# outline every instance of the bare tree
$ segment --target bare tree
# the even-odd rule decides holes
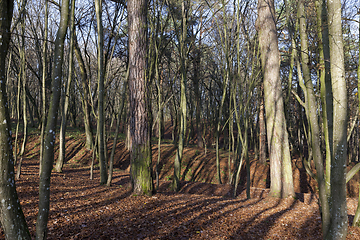
[[[264,78],[264,90],[267,132],[268,143],[270,158],[270,176],[271,180],[270,191],[270,196],[284,198],[295,195],[293,183],[293,179],[290,154],[287,129],[284,113],[284,107],[282,95],[282,89],[280,75],[280,64],[277,33],[275,22],[275,15],[274,0],[258,0],[258,12],[257,27],[259,34],[259,42],[261,54],[261,60]]]
[[[107,161],[105,155],[105,137],[104,100],[105,93],[104,82],[104,57],[103,48],[104,44],[103,37],[102,10],[102,0],[95,0],[95,8],[97,19],[97,31],[98,39],[97,46],[98,62],[97,67],[98,73],[97,77],[98,83],[98,123],[97,127],[98,135],[98,139],[100,171],[100,184],[106,184],[108,175],[107,172]]]
[[[328,12],[328,21],[330,41],[329,40],[330,52],[330,64],[332,84],[333,99],[333,153],[331,167],[331,173],[330,184],[331,188],[330,195],[330,203],[331,219],[329,231],[325,237],[327,239],[346,239],[348,224],[346,197],[346,174],[347,152],[347,115],[348,111],[347,94],[345,75],[343,44],[341,10],[341,0],[333,0],[327,2]]]
[[[61,6],[61,15],[60,24],[55,43],[54,62],[54,66],[52,74],[52,85],[51,89],[52,91],[50,103],[50,108],[48,113],[44,143],[44,153],[41,165],[42,165],[40,176],[39,189],[39,211],[36,224],[36,239],[46,239],[47,233],[47,225],[50,202],[50,180],[52,168],[53,168],[54,156],[55,135],[57,120],[59,103],[61,95],[61,87],[62,69],[64,50],[64,43],[68,25],[69,11],[69,0],[63,0]]]
[[[31,239],[23,212],[22,211],[16,190],[14,170],[14,160],[12,150],[10,116],[7,101],[6,84],[7,82],[5,65],[11,33],[10,32],[13,10],[14,1],[2,0],[0,2],[0,17],[1,21],[0,26],[0,80],[1,78],[0,85],[1,89],[0,94],[0,156],[0,188],[2,201],[0,203],[0,222],[5,234],[6,239]]]

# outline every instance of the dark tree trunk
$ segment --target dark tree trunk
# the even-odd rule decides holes
[[[97,50],[97,55],[98,59],[97,64],[98,76],[97,74],[98,88],[98,121],[97,125],[98,139],[98,148],[100,171],[100,184],[106,184],[108,175],[107,172],[107,161],[105,151],[106,147],[105,140],[105,112],[104,105],[105,99],[104,72],[105,68],[104,67],[104,63],[103,44],[104,46],[103,37],[102,12],[102,0],[95,0],[95,8],[97,19],[97,33],[98,37]]]
[[[147,0],[132,0],[128,2],[129,45],[129,83],[130,121],[130,138],[132,145],[130,149],[131,167],[130,173],[133,193],[140,194],[153,195],[153,185],[151,159],[151,147],[148,117],[148,106],[146,96],[146,82],[145,75],[146,71],[147,35]]]
[[[6,84],[6,73],[5,64],[10,38],[10,31],[13,9],[13,1],[0,0],[0,27],[1,38],[0,39],[0,84],[1,88],[0,95],[0,170],[0,190],[2,199],[0,202],[0,218],[1,226],[4,231],[6,239],[31,239],[22,209],[17,195],[15,182],[14,169],[14,161],[11,144],[11,137],[10,132],[11,128],[9,111],[7,103]]]

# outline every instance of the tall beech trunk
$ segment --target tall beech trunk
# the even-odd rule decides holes
[[[125,82],[123,87],[124,89],[123,90],[121,102],[117,116],[116,126],[115,135],[113,141],[113,145],[110,157],[109,166],[109,172],[106,186],[110,186],[111,184],[113,172],[113,166],[115,154],[115,150],[116,148],[119,130],[121,121],[121,117],[123,112],[124,107],[126,98],[126,94],[128,79],[128,70],[125,78]]]
[[[18,79],[17,87],[16,104],[16,109],[17,121],[15,133],[14,150],[14,155],[15,165],[18,161],[18,142],[20,123],[20,115],[21,108],[20,104],[21,94],[21,74],[19,74]]]
[[[104,83],[104,58],[103,47],[104,43],[103,38],[102,12],[102,0],[95,0],[95,8],[97,19],[97,36],[98,34],[97,50],[98,64],[97,62],[98,72],[97,80],[98,82],[98,121],[97,125],[98,137],[99,158],[100,172],[100,184],[106,184],[108,175],[107,172],[107,161],[105,157],[105,124],[104,101],[105,92]]]
[[[1,226],[4,232],[6,239],[31,239],[23,212],[22,211],[16,190],[14,171],[14,160],[12,150],[12,138],[10,133],[11,127],[10,122],[11,124],[7,101],[6,84],[6,74],[5,63],[11,34],[10,29],[13,11],[13,1],[0,0],[0,27],[0,80],[1,78],[0,85],[1,89],[0,94],[0,161],[0,188],[2,201],[0,201],[0,218]]]
[[[25,151],[28,135],[28,126],[27,111],[27,107],[26,86],[26,82],[27,76],[26,78],[25,57],[25,38],[26,16],[25,9],[27,0],[23,0],[22,3],[22,9],[24,9],[21,14],[21,42],[22,44],[20,52],[21,59],[20,74],[19,81],[21,78],[22,88],[21,92],[22,94],[21,99],[22,103],[23,121],[23,140],[21,149],[19,155],[22,157]],[[21,161],[19,161],[19,165],[18,169],[20,169],[21,165]]]
[[[47,120],[44,143],[44,152],[39,184],[39,210],[36,225],[36,239],[46,239],[47,235],[47,228],[48,216],[50,208],[50,183],[51,171],[53,167],[54,157],[55,136],[58,112],[59,103],[61,95],[61,89],[62,67],[64,51],[64,42],[68,26],[69,8],[69,0],[63,0],[61,6],[61,14],[59,30],[58,30],[55,42],[54,65],[52,75],[52,84],[51,89],[52,91]]]
[[[331,166],[331,173],[330,184],[331,188],[330,192],[331,220],[330,227],[325,239],[346,239],[348,223],[346,196],[346,176],[347,154],[347,143],[346,139],[347,135],[347,110],[348,106],[347,99],[347,93],[345,75],[344,59],[341,16],[341,0],[333,0],[331,1],[327,1],[328,13],[329,38],[330,54],[330,67],[332,83],[333,103],[333,154]]]
[[[300,0],[298,8],[299,26],[301,46],[301,58],[302,64],[303,80],[305,85],[307,98],[306,102],[307,106],[307,111],[306,113],[308,116],[310,127],[310,133],[312,153],[316,169],[316,179],[318,184],[319,192],[319,197],[321,209],[322,219],[322,229],[324,236],[327,232],[329,227],[330,219],[330,212],[328,200],[328,196],[326,190],[322,152],[320,138],[320,132],[319,121],[317,113],[319,111],[317,105],[314,89],[313,83],[311,79],[311,75],[309,67],[310,63],[309,55],[308,42],[308,37],[306,31],[306,19],[305,14],[304,1]],[[300,81],[301,79],[301,72],[298,72]],[[298,68],[301,66],[298,62]]]
[[[360,183],[359,185],[359,189],[358,204],[356,212],[354,218],[353,222],[353,226],[360,226]],[[358,77],[358,84],[357,86],[359,92],[360,86],[360,58],[359,56],[358,63],[357,75]],[[360,109],[360,95],[358,91],[358,105],[359,111]],[[359,40],[358,46],[358,50],[360,53],[360,42]],[[359,23],[359,35],[360,33],[360,21]],[[359,112],[360,115],[360,111]]]
[[[178,146],[177,151],[174,163],[174,172],[173,185],[172,187],[174,191],[180,191],[180,185],[181,165],[183,153],[185,137],[186,133],[187,125],[187,110],[186,87],[186,83],[187,75],[186,68],[187,70],[186,63],[186,54],[187,56],[186,44],[185,42],[187,38],[187,15],[188,11],[187,9],[188,1],[182,1],[181,6],[181,26],[182,28],[179,35],[180,37],[179,42],[180,40],[180,69],[181,73],[180,86],[180,124]]]
[[[286,122],[284,112],[284,106],[282,94],[282,89],[280,75],[280,58],[278,44],[277,31],[275,21],[275,15],[274,0],[258,0],[258,18],[256,24],[258,32],[264,80],[264,90],[267,132],[268,143],[270,158],[270,176],[271,180],[270,189],[270,196],[284,198],[295,195],[293,183],[293,178]]]
[[[65,92],[62,101],[61,106],[62,104],[62,115],[59,140],[59,153],[57,161],[54,170],[57,172],[62,172],[62,170],[65,160],[65,137],[67,121],[69,102],[69,98],[71,86],[72,79],[73,75],[72,74],[74,65],[73,63],[74,41],[74,31],[75,15],[74,17],[75,11],[75,1],[77,0],[72,0],[71,7],[71,19],[70,26],[71,24],[70,33],[70,42],[69,57],[68,78],[66,83],[65,84]]]
[[[39,175],[40,175],[42,167],[43,158],[44,146],[44,141],[46,122],[46,86],[47,54],[47,49],[48,27],[48,13],[49,15],[48,6],[48,0],[45,0],[45,17],[44,22],[45,20],[44,27],[44,40],[42,52],[43,57],[42,62],[42,77],[41,81],[42,85],[41,88],[42,106],[41,110],[42,114],[41,123],[40,144],[40,152],[39,171]]]
[[[147,46],[146,42],[147,30],[147,8],[148,4],[147,0],[130,0],[128,3],[129,44],[129,83],[130,121],[130,134],[131,146],[130,151],[131,167],[130,171],[132,190],[134,194],[139,194],[152,195],[154,189],[153,182],[151,161],[152,163],[150,135],[148,119],[148,106],[146,96],[146,80],[145,76],[146,70],[146,60]]]
[[[329,37],[328,27],[327,20],[327,9],[325,0],[319,0],[315,1],[317,13],[317,30],[319,42],[318,44],[319,60],[320,72],[319,70],[320,78],[320,92],[322,108],[323,127],[325,144],[326,150],[326,166],[325,173],[326,191],[329,196],[330,193],[330,187],[331,165],[331,159],[333,152],[332,142],[333,126],[333,120],[332,115],[333,105],[332,101],[333,101],[331,81],[330,66],[330,60]]]
[[[76,32],[74,32],[74,50],[77,60],[80,71],[81,81],[83,94],[81,95],[82,97],[82,104],[84,115],[84,124],[86,139],[86,147],[88,150],[93,149],[94,142],[93,141],[93,136],[92,127],[90,119],[91,114],[90,113],[89,95],[88,80],[88,75],[86,70],[85,63],[82,57],[80,49],[77,41]]]
[[[204,144],[202,136],[202,130],[203,132],[201,121],[201,96],[200,87],[199,80],[200,82],[201,64],[201,36],[200,34],[199,45],[200,46],[195,46],[194,53],[194,58],[193,62],[194,74],[193,79],[194,91],[195,111],[195,115],[196,117],[195,122],[197,141],[197,146],[203,149],[204,145]]]

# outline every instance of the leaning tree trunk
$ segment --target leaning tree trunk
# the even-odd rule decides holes
[[[270,156],[270,176],[271,180],[270,191],[270,196],[284,198],[295,195],[293,183],[293,179],[290,154],[287,129],[286,124],[282,94],[282,90],[280,74],[280,62],[278,44],[277,31],[275,21],[275,15],[274,0],[258,0],[258,18],[256,23],[259,34],[259,41],[264,80],[264,90],[267,132],[268,144]]]
[[[0,170],[0,190],[2,199],[0,202],[0,218],[1,226],[4,232],[6,239],[31,239],[23,212],[17,195],[15,182],[14,169],[14,163],[10,130],[11,130],[9,110],[7,102],[6,83],[6,74],[5,63],[11,34],[10,31],[13,9],[13,1],[0,0],[0,27],[1,36],[0,41],[0,85],[1,89],[0,94]]]
[[[61,93],[61,89],[62,67],[64,51],[64,42],[67,30],[69,11],[69,0],[63,0],[61,7],[61,17],[59,29],[55,41],[54,64],[52,75],[52,88],[51,86],[52,93],[50,103],[50,108],[48,113],[44,143],[44,153],[41,165],[42,165],[40,176],[39,189],[39,210],[36,225],[36,239],[46,239],[47,235],[47,228],[48,216],[50,208],[50,183],[51,171],[53,167],[54,157],[54,153],[55,135],[59,104]]]
[[[153,188],[152,168],[151,163],[152,159],[151,154],[151,147],[149,126],[148,119],[148,105],[146,101],[146,80],[145,76],[146,70],[146,58],[147,46],[146,42],[147,30],[147,0],[132,0],[128,2],[129,45],[129,83],[130,121],[130,133],[131,147],[130,151],[131,167],[130,171],[132,190],[134,194],[141,194],[152,195],[154,187]]]
[[[329,231],[325,239],[346,239],[348,223],[346,196],[346,177],[347,147],[347,93],[345,75],[342,32],[341,13],[341,0],[333,0],[327,2],[328,10],[328,21],[330,41],[330,64],[332,84],[333,99],[333,155],[331,167],[330,190],[331,221]]]

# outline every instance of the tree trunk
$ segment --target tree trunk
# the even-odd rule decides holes
[[[28,127],[27,111],[26,90],[26,78],[27,80],[26,74],[25,63],[26,65],[25,54],[25,32],[26,18],[25,9],[22,13],[21,20],[21,43],[22,43],[20,55],[21,57],[21,67],[19,80],[21,77],[22,88],[21,93],[22,91],[22,98],[23,122],[23,140],[21,149],[19,155],[22,157],[25,151],[26,143],[27,143]],[[22,4],[23,4],[22,8],[25,8],[26,5],[26,0],[23,0]],[[20,169],[21,165],[19,165]]]
[[[260,100],[259,119],[259,159],[260,163],[265,164],[266,164],[266,133],[265,118],[264,103],[263,88],[263,84],[261,84],[260,96]]]
[[[127,72],[125,79],[125,83],[124,83],[122,96],[121,103],[118,114],[117,113],[117,118],[115,134],[113,141],[113,145],[110,157],[109,168],[109,173],[106,186],[110,186],[111,184],[113,172],[113,167],[115,152],[116,147],[117,143],[118,136],[120,125],[122,113],[123,113],[124,105],[126,97],[127,84],[128,78],[128,74]]]
[[[44,146],[44,141],[46,122],[46,79],[47,59],[47,48],[48,28],[48,0],[45,0],[45,10],[44,37],[43,49],[42,70],[42,86],[41,90],[42,104],[42,116],[41,123],[40,144],[40,152],[39,171],[39,177],[42,169],[43,158]]]
[[[309,67],[310,63],[309,57],[308,42],[308,37],[306,31],[306,22],[304,4],[303,0],[300,0],[298,8],[299,26],[301,45],[301,54],[302,66],[303,78],[306,89],[307,99],[307,111],[306,113],[308,116],[310,126],[311,140],[311,147],[313,155],[313,159],[315,164],[317,174],[316,175],[316,179],[318,184],[319,192],[319,197],[321,209],[322,219],[322,226],[323,236],[327,233],[329,227],[330,219],[330,212],[324,174],[324,168],[323,161],[320,138],[320,131],[318,115],[317,114],[318,110],[315,96],[313,83],[311,79],[311,75]],[[299,80],[301,81],[301,72],[298,72],[299,76]],[[298,61],[298,69],[300,69],[300,65]]]
[[[15,182],[14,169],[14,162],[11,144],[12,138],[10,134],[11,126],[9,111],[7,102],[6,83],[6,73],[5,64],[10,38],[10,31],[13,9],[13,1],[0,0],[0,19],[2,19],[0,23],[0,30],[1,34],[0,43],[0,79],[2,79],[0,82],[1,89],[0,94],[0,151],[0,189],[2,201],[0,203],[0,218],[1,226],[4,231],[5,239],[31,239],[23,212],[17,195]]]
[[[327,2],[328,10],[328,21],[330,41],[329,40],[330,52],[330,64],[332,84],[333,99],[333,122],[334,126],[333,131],[333,155],[331,167],[331,175],[330,182],[331,188],[330,192],[331,220],[329,232],[326,236],[326,239],[346,239],[348,224],[346,197],[346,181],[347,143],[346,139],[347,133],[347,110],[348,106],[347,101],[347,93],[345,75],[342,32],[341,13],[341,0],[333,0]]]
[[[92,124],[91,126],[90,115],[89,96],[89,90],[87,80],[88,82],[88,75],[86,70],[85,63],[81,55],[81,52],[77,41],[76,32],[74,32],[74,43],[75,43],[74,47],[75,55],[77,59],[80,71],[83,95],[82,93],[82,103],[84,115],[84,124],[86,139],[86,147],[88,150],[93,149],[93,143],[94,145],[93,139]]]
[[[180,66],[181,70],[180,95],[180,124],[178,145],[177,152],[175,159],[174,166],[174,172],[173,185],[172,187],[174,191],[180,191],[180,185],[181,165],[183,153],[185,136],[187,127],[187,111],[186,88],[186,82],[187,76],[186,67],[186,46],[185,42],[187,38],[187,16],[188,10],[186,5],[189,3],[186,1],[181,1],[182,15],[181,26],[182,28],[180,34]]]
[[[326,191],[329,196],[330,193],[330,181],[331,169],[332,143],[332,130],[333,132],[332,113],[333,108],[332,99],[333,101],[331,85],[330,64],[329,36],[328,30],[327,17],[327,11],[326,4],[325,0],[318,0],[315,2],[317,11],[317,30],[319,42],[318,45],[319,56],[320,76],[320,87],[321,85],[320,93],[321,97],[323,125],[324,137],[326,149],[326,170],[325,177],[326,187]]]
[[[63,0],[61,7],[61,17],[59,29],[55,41],[54,64],[52,75],[52,88],[51,86],[52,93],[50,103],[50,108],[48,114],[45,134],[44,149],[44,156],[40,175],[39,190],[39,210],[36,225],[36,239],[46,239],[47,235],[47,225],[50,203],[50,183],[51,171],[53,167],[54,155],[55,134],[59,103],[61,94],[61,89],[62,67],[64,51],[64,42],[67,30],[69,11],[69,0]]]
[[[195,105],[195,110],[196,120],[195,118],[196,124],[196,131],[197,141],[197,145],[199,148],[203,148],[204,146],[203,138],[202,133],[203,131],[201,121],[201,95],[199,87],[199,81],[200,63],[201,58],[200,55],[200,50],[197,57],[196,55],[196,65],[194,64],[194,89],[195,97],[194,95]],[[195,72],[199,72],[196,75],[195,77]],[[196,70],[195,69],[196,66]]]
[[[18,161],[18,139],[19,135],[20,119],[20,113],[21,109],[20,105],[21,87],[21,76],[20,72],[19,72],[17,88],[16,103],[17,122],[16,127],[15,133],[14,150],[14,157],[15,165]]]
[[[146,96],[146,80],[145,76],[146,70],[146,60],[147,46],[146,42],[147,30],[147,0],[132,0],[128,2],[129,45],[129,88],[130,94],[129,98],[130,106],[130,137],[132,144],[130,151],[131,167],[130,171],[132,190],[134,194],[141,194],[152,195],[154,187],[153,188],[151,148],[150,135],[148,119],[148,108]]]
[[[59,143],[59,153],[55,168],[53,169],[57,172],[62,172],[62,170],[65,160],[65,142],[66,142],[65,138],[67,119],[67,115],[69,103],[69,98],[71,86],[72,79],[73,75],[72,76],[73,68],[73,63],[74,41],[74,25],[75,21],[74,17],[75,11],[75,1],[77,0],[72,0],[71,5],[71,17],[70,22],[71,27],[70,30],[70,42],[69,57],[68,78],[66,83],[65,84],[65,91],[64,96],[62,100],[62,117],[60,130]]]
[[[104,83],[104,69],[103,38],[102,12],[102,0],[95,0],[95,8],[97,19],[97,28],[98,42],[97,46],[98,58],[98,91],[98,119],[97,130],[99,135],[98,138],[99,155],[100,173],[100,184],[106,184],[108,175],[107,174],[107,161],[105,158],[105,133],[104,128],[105,124],[104,101],[105,92]]]
[[[360,228],[360,183],[359,185],[359,189],[358,204],[356,212],[354,218],[353,222],[353,226],[359,226]],[[360,111],[360,92],[359,94],[360,86],[360,58],[359,56],[358,63],[357,75],[358,77],[358,83],[357,87],[358,91],[358,107]],[[359,40],[358,50],[360,53],[360,42]],[[360,21],[359,23],[359,35],[360,33]],[[360,116],[360,112],[359,110],[359,114]]]
[[[259,41],[264,80],[264,90],[267,132],[268,143],[270,158],[270,176],[271,180],[270,191],[270,196],[284,198],[295,195],[293,181],[292,170],[286,122],[284,112],[284,107],[282,95],[282,89],[280,75],[280,63],[276,25],[275,24],[275,15],[274,0],[258,0],[258,18],[256,23],[259,34]]]

